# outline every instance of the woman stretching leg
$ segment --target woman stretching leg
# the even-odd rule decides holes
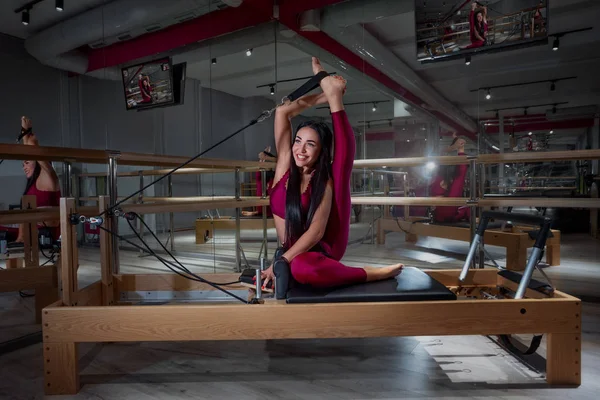
[[[345,80],[338,76],[328,76],[321,81],[322,94],[304,96],[294,102],[278,108],[275,117],[275,141],[278,155],[273,186],[269,196],[277,232],[284,249],[281,258],[289,263],[293,278],[299,283],[324,288],[389,278],[398,274],[402,267],[401,263],[382,268],[372,267],[357,268],[346,266],[339,262],[345,252],[348,242],[351,206],[350,189],[350,179],[355,153],[354,134],[345,112],[342,98],[345,91]],[[325,103],[329,104],[333,122],[334,135],[325,124],[312,121],[304,122],[299,126],[292,143],[291,119],[310,107]],[[262,275],[264,288],[274,279],[272,264]],[[313,71],[316,75],[323,69],[318,60],[313,57]],[[331,149],[335,134],[334,159],[331,163]]]

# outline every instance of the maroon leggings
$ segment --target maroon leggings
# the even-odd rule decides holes
[[[362,268],[347,266],[319,252],[306,252],[295,257],[291,262],[291,274],[298,283],[312,286],[318,288],[326,288],[361,283],[366,281],[366,271]]]
[[[300,254],[291,261],[291,274],[297,282],[319,288],[324,288],[366,282],[366,271],[362,268],[350,267],[339,262],[345,252],[348,243],[351,211],[350,179],[355,153],[355,142],[354,133],[345,111],[341,110],[332,114],[334,141],[334,154],[332,166],[333,180],[333,203],[325,233],[320,244],[326,253],[311,251]]]

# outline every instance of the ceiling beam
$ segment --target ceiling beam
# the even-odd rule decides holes
[[[326,51],[330,53],[344,62],[390,89],[400,97],[416,107],[419,107],[426,102],[408,90],[384,73],[367,62],[365,62],[356,54],[336,41],[326,34],[322,32],[312,32],[302,31],[299,26],[297,18],[291,18],[282,13],[280,21],[290,29],[294,31],[299,35],[310,41]],[[434,117],[456,130],[457,134],[466,136],[474,140],[476,139],[475,132],[468,131],[444,114],[435,110],[428,110]]]
[[[154,32],[142,35],[133,39],[90,51],[88,57],[88,72],[129,62],[162,53],[191,44],[231,33],[271,21],[271,14],[266,12],[271,2],[267,0],[246,0],[242,5],[211,12],[194,19]]]

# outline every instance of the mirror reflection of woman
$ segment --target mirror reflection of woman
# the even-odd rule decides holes
[[[22,195],[30,195],[36,197],[36,208],[51,207],[58,207],[60,203],[61,191],[58,177],[50,162],[46,161],[30,160],[25,160],[23,163],[23,170],[27,179],[27,183]],[[30,131],[23,138],[23,144],[30,146],[39,146],[38,140],[32,129],[32,121],[28,118],[24,116],[21,118],[22,132]],[[41,227],[46,227],[50,228],[53,242],[60,237],[60,230],[59,221],[46,221],[38,224]],[[23,228],[22,225],[19,229],[15,242],[23,242]]]
[[[477,1],[474,1],[471,6],[471,11],[469,16],[470,34],[471,45],[467,46],[466,49],[473,48],[477,48],[486,45],[487,41],[488,24],[487,21],[487,7],[484,6],[482,9],[476,9],[477,5]]]

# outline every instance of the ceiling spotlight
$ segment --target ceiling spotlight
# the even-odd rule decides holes
[[[29,10],[24,10],[22,13],[22,24],[26,26],[29,25],[30,19]]]
[[[212,58],[211,62],[214,66],[217,62],[217,59],[216,58]]]
[[[486,99],[489,100],[491,99],[491,94],[490,89],[487,90]]]
[[[471,64],[471,57],[472,56],[468,55],[465,58],[465,63],[467,66]]]
[[[410,142],[410,139],[407,139],[407,142]]]
[[[560,38],[556,37],[553,43],[553,51],[557,51],[559,48],[559,39]]]
[[[532,132],[529,132],[528,135],[531,136],[532,134]]]
[[[270,94],[273,95],[275,94],[275,90],[274,85],[271,85],[270,88]]]
[[[56,0],[55,3],[55,7],[57,11],[62,12],[64,8],[64,0]]]
[[[548,133],[553,134],[554,133],[553,130],[549,130],[551,131]]]
[[[251,48],[247,50],[246,53],[246,54],[248,57],[252,55],[252,53],[253,49]]]
[[[426,165],[427,170],[431,170],[435,169],[436,164],[435,163],[430,161]]]
[[[374,113],[377,109],[377,107],[376,103],[373,103],[373,107],[372,110]]]

